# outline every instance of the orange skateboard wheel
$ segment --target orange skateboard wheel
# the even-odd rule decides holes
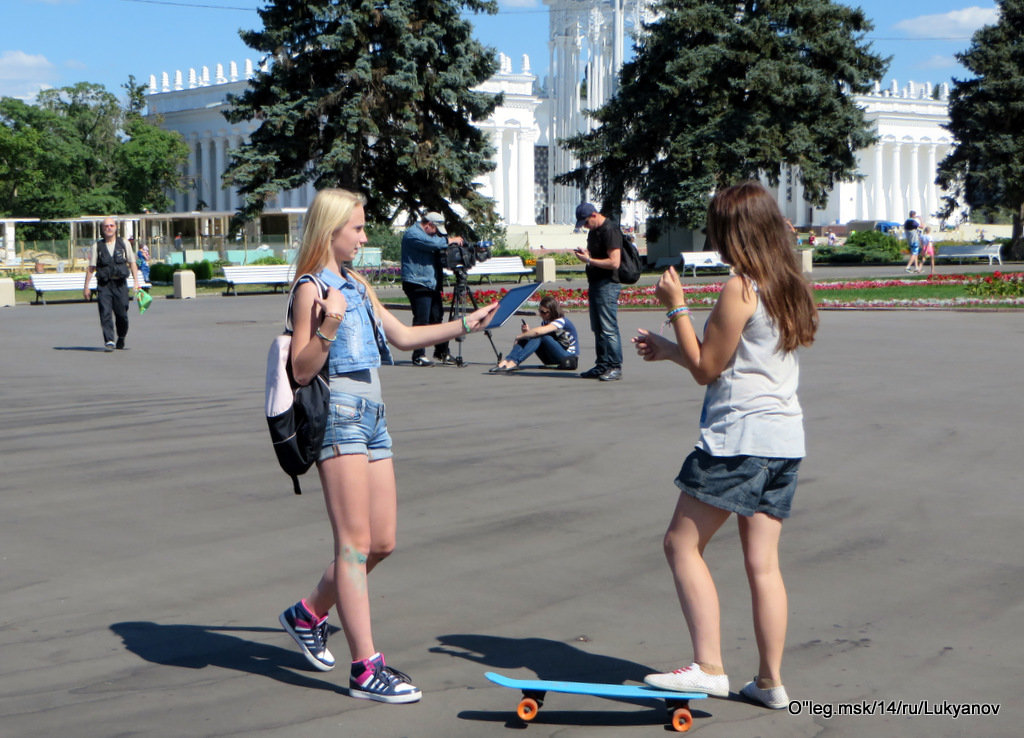
[[[532,721],[536,716],[539,709],[539,704],[534,698],[525,697],[520,702],[517,708],[517,715],[524,721]]]
[[[678,708],[673,711],[672,716],[671,725],[676,732],[685,732],[689,731],[693,723],[692,715],[689,709],[685,708]]]

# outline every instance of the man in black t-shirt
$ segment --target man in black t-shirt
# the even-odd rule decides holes
[[[588,282],[590,323],[595,336],[596,350],[596,365],[579,376],[586,378],[596,378],[602,381],[613,381],[621,379],[622,355],[621,339],[617,319],[617,302],[621,287],[617,273],[621,260],[622,235],[618,224],[601,214],[592,203],[584,202],[576,208],[577,228],[584,227],[588,229],[586,250],[581,247],[574,250],[575,256],[585,263]]]

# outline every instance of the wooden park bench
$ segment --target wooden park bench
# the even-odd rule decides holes
[[[294,266],[286,263],[281,265],[229,266],[223,266],[224,277],[229,289],[224,292],[225,296],[229,294],[237,295],[236,285],[263,284],[272,286],[275,292],[280,288],[289,286],[294,276]]]
[[[30,275],[31,284],[36,293],[35,304],[46,304],[45,293],[57,291],[72,291],[82,292],[85,281],[85,272],[59,272],[57,273],[34,273]],[[90,278],[90,289],[94,291],[97,289],[97,280],[95,274]],[[141,279],[140,273],[140,288],[149,289],[151,284]],[[130,289],[134,287],[134,278],[128,277],[128,285]]]
[[[517,256],[510,257],[493,257],[483,261],[479,261],[466,272],[467,276],[480,276],[479,284],[486,279],[489,284],[491,276],[506,275],[518,276],[517,282],[521,282],[522,278],[533,273],[533,268],[525,266],[521,257]],[[452,272],[446,268],[444,272],[446,276],[452,276]]]
[[[682,269],[685,274],[685,269],[692,269],[694,277],[697,277],[697,268],[703,268],[730,269],[729,265],[725,263],[721,260],[719,252],[715,251],[694,251],[690,252],[680,252],[680,256],[682,261]]]
[[[987,258],[990,266],[997,260],[1000,266],[1002,265],[1001,252],[1002,242],[991,241],[993,242],[961,245],[941,245],[936,247],[935,259],[957,259],[962,264],[964,259],[975,258]]]

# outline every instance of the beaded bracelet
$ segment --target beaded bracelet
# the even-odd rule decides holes
[[[325,335],[321,332],[319,326],[316,330],[316,336],[325,341],[329,343],[332,343],[336,340],[337,336],[336,334],[334,337],[329,337]]]
[[[462,322],[463,328],[466,334],[467,334],[471,333],[471,329],[465,316],[462,317]]]
[[[663,336],[665,328],[669,325],[674,323],[680,316],[689,314],[689,306],[683,305],[674,308],[666,313],[666,318],[658,334]]]
[[[324,316],[326,318],[332,318],[342,322],[344,317],[343,314],[334,312],[326,312]]]

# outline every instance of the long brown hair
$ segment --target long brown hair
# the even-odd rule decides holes
[[[709,243],[740,276],[755,283],[766,312],[780,333],[778,349],[788,351],[812,344],[818,324],[818,317],[811,290],[800,270],[788,227],[775,200],[765,187],[756,181],[749,181],[718,191],[708,207],[707,232]]]
[[[556,298],[550,295],[545,295],[539,302],[539,306],[548,311],[548,323],[552,322],[557,319],[562,318],[564,314],[562,309]]]
[[[302,243],[296,258],[296,267],[293,282],[303,275],[308,273],[317,274],[328,264],[330,244],[335,231],[347,224],[356,206],[365,206],[366,200],[363,195],[346,190],[330,188],[319,191],[306,212]],[[344,271],[365,287],[373,305],[374,310],[379,320],[382,307],[375,292],[367,279],[349,266]]]

